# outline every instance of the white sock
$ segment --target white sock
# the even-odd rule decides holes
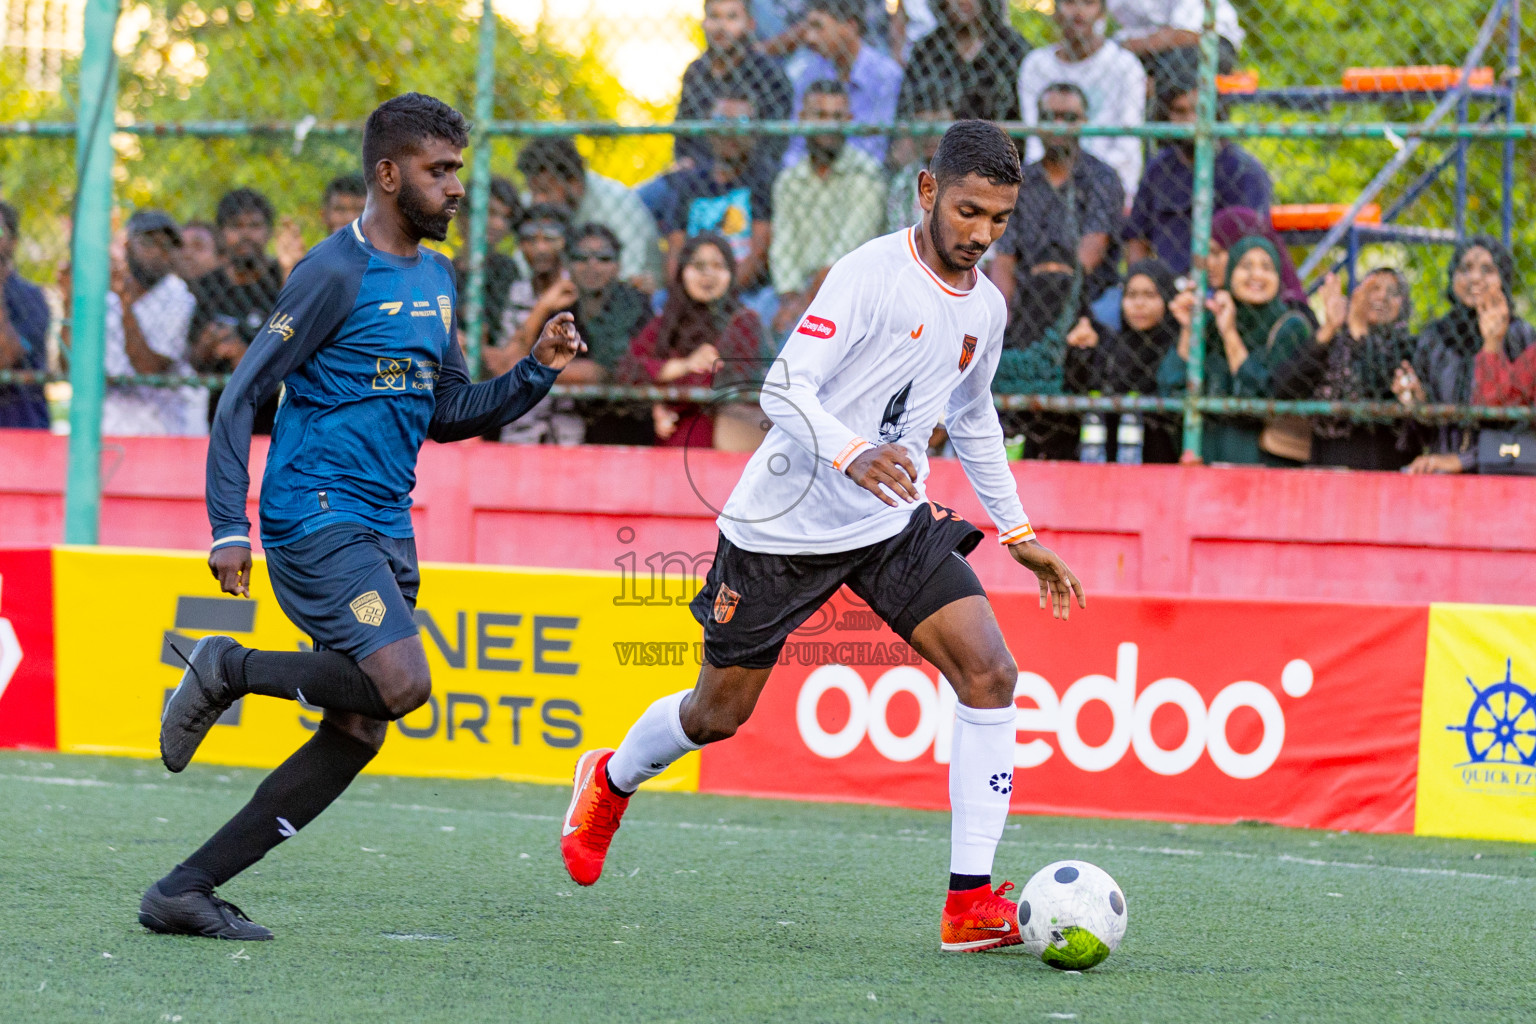
[[[980,709],[956,704],[949,781],[952,816],[951,873],[971,875],[990,875],[996,847],[1004,829],[1012,789],[1016,735],[1015,708]]]
[[[687,752],[700,750],[700,745],[692,742],[683,730],[680,718],[680,704],[693,690],[683,690],[655,701],[632,726],[608,763],[607,770],[612,785],[621,791],[632,792],[643,782],[658,775]]]

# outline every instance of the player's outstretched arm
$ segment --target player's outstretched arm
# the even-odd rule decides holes
[[[530,354],[517,362],[508,372],[489,381],[471,383],[461,350],[455,342],[448,345],[435,390],[436,404],[427,435],[433,440],[442,443],[471,438],[515,420],[526,413],[545,397],[562,369],[587,349],[575,328],[573,316],[567,312],[552,317],[545,325]]]
[[[1054,617],[1064,620],[1069,618],[1074,594],[1080,608],[1086,609],[1086,594],[1080,581],[1061,558],[1036,540],[1032,539],[1008,545],[1008,549],[1014,559],[1034,572],[1038,579],[1041,609],[1046,608],[1048,601]]]

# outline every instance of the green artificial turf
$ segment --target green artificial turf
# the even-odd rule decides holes
[[[0,752],[0,1021],[278,1022],[719,1020],[1126,1021],[1519,1021],[1536,1019],[1536,860],[1527,845],[1236,827],[1038,818],[1012,818],[998,857],[998,875],[1020,883],[1049,860],[1080,857],[1103,866],[1122,884],[1131,919],[1126,942],[1099,969],[1063,974],[1017,952],[941,956],[937,925],[948,856],[947,815],[877,808],[642,793],[634,802],[598,886],[581,891],[563,875],[555,845],[567,792],[553,787],[366,776],[320,819],[223,892],[278,935],[273,943],[239,944],[149,935],[135,923],[140,891],[206,837],[250,794],[261,772],[195,766],[178,778],[147,761]]]

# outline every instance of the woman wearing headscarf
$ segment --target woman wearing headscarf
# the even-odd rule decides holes
[[[992,386],[997,393],[1037,395],[1087,394],[1102,387],[1100,346],[1101,330],[1094,326],[1083,290],[1081,273],[1073,268],[1076,255],[1053,243],[1045,248],[1043,261],[1036,264],[1019,280],[1004,339],[1004,347]],[[1006,434],[1023,433],[1027,458],[1076,460],[1080,415],[1054,412],[1015,412],[1002,414]]]
[[[768,354],[767,335],[757,314],[740,303],[734,284],[736,267],[730,244],[718,234],[705,232],[688,239],[679,253],[677,268],[662,312],[648,323],[634,339],[620,369],[620,378],[628,383],[715,388],[724,400],[721,406],[654,404],[652,412],[655,434],[659,445],[707,448],[715,446],[715,413],[755,405],[755,400],[731,393],[758,377]]]
[[[1248,207],[1228,207],[1215,213],[1213,218],[1210,254],[1208,258],[1208,278],[1212,281],[1225,281],[1228,254],[1241,238],[1255,236],[1266,238],[1277,253],[1280,278],[1280,300],[1301,312],[1312,322],[1313,316],[1308,301],[1307,293],[1298,275],[1288,249],[1274,228],[1269,218]]]
[[[1391,401],[1393,381],[1401,363],[1412,355],[1414,339],[1407,327],[1412,311],[1406,281],[1397,270],[1381,267],[1364,276],[1347,300],[1337,275],[1329,274],[1322,287],[1325,317],[1312,342],[1274,370],[1276,395],[1342,402]],[[1312,464],[1366,470],[1397,470],[1410,460],[1407,424],[1358,423],[1342,418],[1324,417],[1314,420]]]
[[[1405,363],[1393,387],[1406,406],[1421,403],[1470,404],[1478,391],[1479,374],[1488,379],[1512,370],[1536,343],[1536,334],[1528,323],[1514,315],[1512,293],[1514,265],[1510,251],[1493,237],[1481,235],[1462,240],[1454,251],[1448,273],[1449,312],[1423,328],[1411,365]],[[1439,426],[1429,444],[1434,450],[1415,459],[1407,471],[1415,473],[1446,473],[1477,472],[1478,462],[1475,427],[1449,424]]]
[[[1103,346],[1102,359],[1104,391],[1113,395],[1152,395],[1158,392],[1157,374],[1164,357],[1177,346],[1180,328],[1171,308],[1178,292],[1172,269],[1156,258],[1132,263],[1128,269],[1121,301],[1121,331],[1109,336]],[[1177,461],[1179,453],[1170,419],[1160,415],[1144,416],[1143,463],[1171,463]],[[1111,424],[1111,437],[1115,434],[1115,424]]]
[[[1312,328],[1303,316],[1281,300],[1280,256],[1274,245],[1262,237],[1250,236],[1238,240],[1229,251],[1224,287],[1207,300],[1208,316],[1204,349],[1204,394],[1213,397],[1276,398],[1271,372],[1311,342]],[[1260,448],[1263,420],[1248,416],[1208,415],[1205,419],[1202,454],[1204,461],[1246,464],[1296,465]],[[1158,371],[1159,392],[1170,397],[1185,394],[1194,297],[1182,295],[1170,305],[1181,326],[1178,344],[1166,355]]]

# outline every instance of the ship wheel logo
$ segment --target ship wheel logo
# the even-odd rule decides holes
[[[1511,661],[1507,659],[1505,679],[1480,690],[1469,676],[1465,680],[1475,694],[1464,724],[1446,726],[1447,730],[1463,734],[1471,763],[1517,764],[1536,767],[1536,694],[1512,679]]]

